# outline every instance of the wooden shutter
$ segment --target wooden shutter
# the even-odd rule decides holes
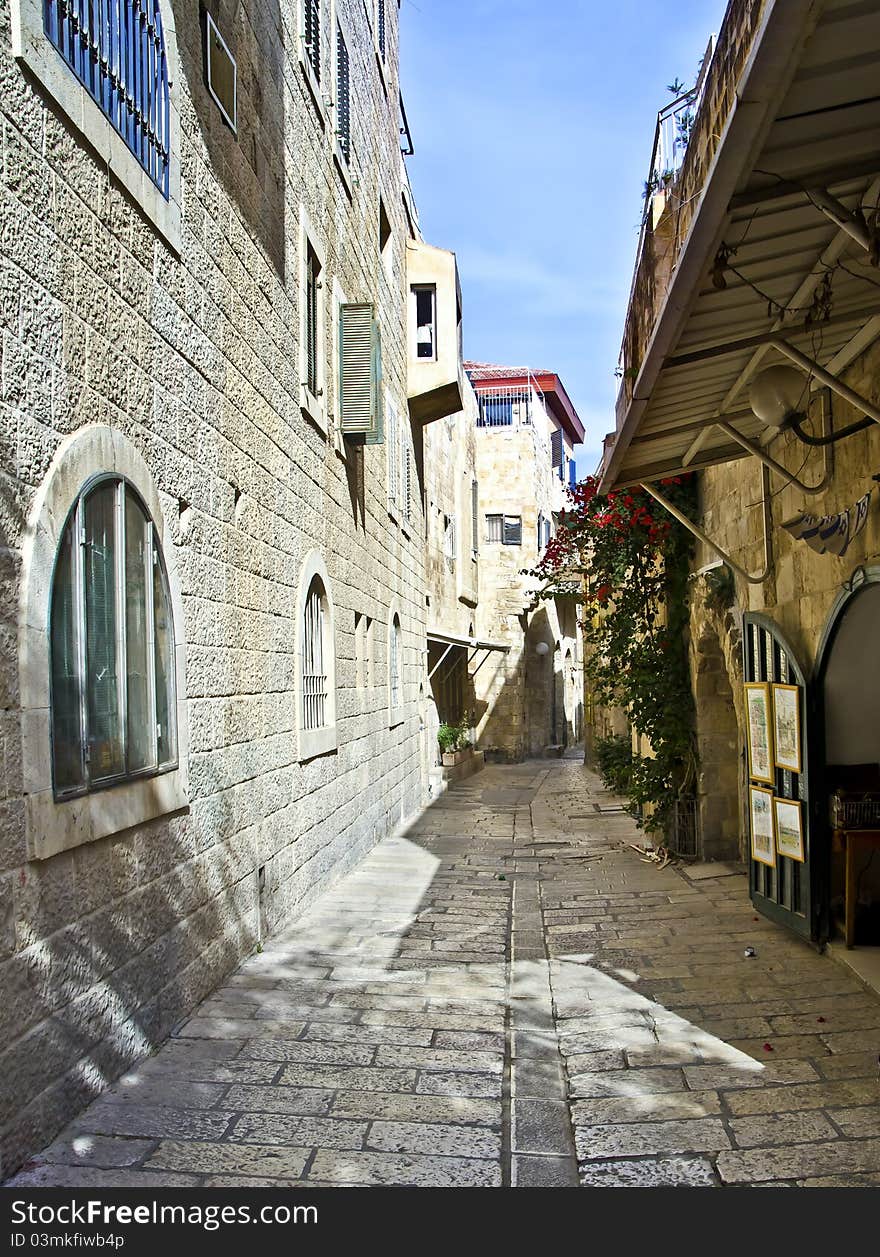
[[[339,361],[340,365],[339,398],[340,425],[344,436],[370,444],[381,443],[384,439],[381,399],[381,344],[372,303],[342,303],[339,309]]]
[[[557,429],[551,433],[551,445],[552,465],[560,479],[564,479],[564,454],[562,434],[561,430]]]

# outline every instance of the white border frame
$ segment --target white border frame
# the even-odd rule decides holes
[[[389,728],[394,728],[404,723],[406,702],[405,665],[405,650],[403,620],[400,612],[399,601],[395,596],[389,605],[386,631],[386,683],[388,722]],[[396,706],[392,706],[391,679],[391,665],[393,628],[395,617],[400,625],[400,652],[399,665],[400,703]]]
[[[62,440],[36,499],[25,531],[19,611],[19,662],[27,856],[38,861],[187,807],[189,742],[186,699],[184,614],[172,540],[149,469],[137,448],[121,433],[103,425],[90,425]],[[53,789],[51,743],[49,620],[55,560],[69,512],[85,484],[98,474],[125,477],[137,489],[153,521],[156,541],[164,560],[173,614],[178,767],[158,775],[121,783],[66,800],[56,800]]]
[[[207,89],[209,94],[217,106],[223,118],[230,127],[233,133],[237,135],[237,62],[231,50],[210,13],[206,11],[206,41],[205,56]],[[233,87],[233,117],[229,116],[223,104],[213,89],[211,81],[211,46],[210,42],[212,31],[216,36],[218,41],[227,55],[233,67],[234,74]]]
[[[324,435],[328,435],[327,400],[326,325],[328,278],[324,249],[315,231],[305,206],[300,203],[299,258],[299,365],[300,409],[320,430]],[[309,245],[317,257],[321,268],[319,280],[321,286],[318,290],[316,341],[316,368],[319,396],[315,396],[307,387],[307,339],[306,334],[307,302],[307,250]]]
[[[180,71],[173,9],[167,0],[162,0],[161,10],[169,83],[169,197],[167,201],[140,165],[122,138],[45,35],[41,0],[11,0],[12,54],[27,67],[73,126],[87,142],[124,192],[133,200],[175,253],[180,253],[181,197],[179,84]]]
[[[335,611],[330,580],[324,559],[318,550],[313,550],[307,556],[301,569],[296,602],[295,656],[296,670],[295,684],[296,724],[298,743],[298,761],[303,762],[338,750],[336,686],[336,658]],[[313,580],[316,576],[322,581],[327,608],[324,627],[325,664],[327,680],[327,707],[328,723],[318,730],[306,730],[303,726],[303,668],[305,603]]]

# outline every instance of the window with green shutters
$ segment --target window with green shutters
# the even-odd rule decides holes
[[[88,486],[80,495],[67,520],[56,559],[52,585],[50,633],[51,721],[53,779],[56,798],[72,797],[128,779],[160,772],[175,766],[174,636],[166,575],[151,519],[136,491],[121,478],[102,478]]]
[[[384,442],[384,421],[381,390],[382,366],[381,339],[373,303],[342,303],[339,307],[339,415],[341,431],[346,438],[368,444],[380,444]]]

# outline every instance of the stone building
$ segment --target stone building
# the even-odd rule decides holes
[[[536,579],[530,574],[555,530],[558,515],[566,504],[566,486],[575,480],[574,447],[583,440],[584,428],[557,374],[467,361],[466,368],[476,394],[476,480],[479,487],[473,510],[480,557],[480,601],[476,618],[477,636],[508,649],[494,652],[475,672],[475,725],[481,749],[493,757],[517,760],[578,742],[582,735],[582,652],[574,601],[562,598],[539,602],[534,599]]]
[[[13,0],[0,6],[0,253],[2,340],[0,539],[3,596],[0,611],[0,932],[2,1174],[10,1172],[104,1085],[163,1038],[238,961],[423,803],[418,710],[426,626],[421,425],[409,422],[407,252],[415,215],[401,153],[397,5],[360,0],[124,1],[97,25],[95,5]],[[405,510],[391,513],[383,416],[412,475]]]
[[[703,856],[749,860],[752,899],[758,909],[814,940],[826,939],[847,907],[858,941],[880,943],[877,921],[880,890],[866,829],[880,827],[880,758],[877,644],[880,627],[880,517],[876,482],[880,466],[880,323],[878,235],[880,105],[873,87],[880,67],[880,12],[876,6],[801,0],[732,0],[695,89],[660,115],[645,218],[624,336],[616,430],[605,442],[603,489],[640,484],[662,498],[661,479],[689,472],[698,474],[699,514],[692,586],[690,644],[700,764],[697,800]],[[829,820],[836,793],[859,790],[862,803]]]

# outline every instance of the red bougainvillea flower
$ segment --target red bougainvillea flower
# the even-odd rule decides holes
[[[596,590],[596,594],[595,595],[598,602],[605,603],[611,591],[611,586],[606,583],[599,586]]]
[[[769,1043],[763,1043],[763,1050],[766,1052],[771,1052],[774,1050],[772,1045]]]

